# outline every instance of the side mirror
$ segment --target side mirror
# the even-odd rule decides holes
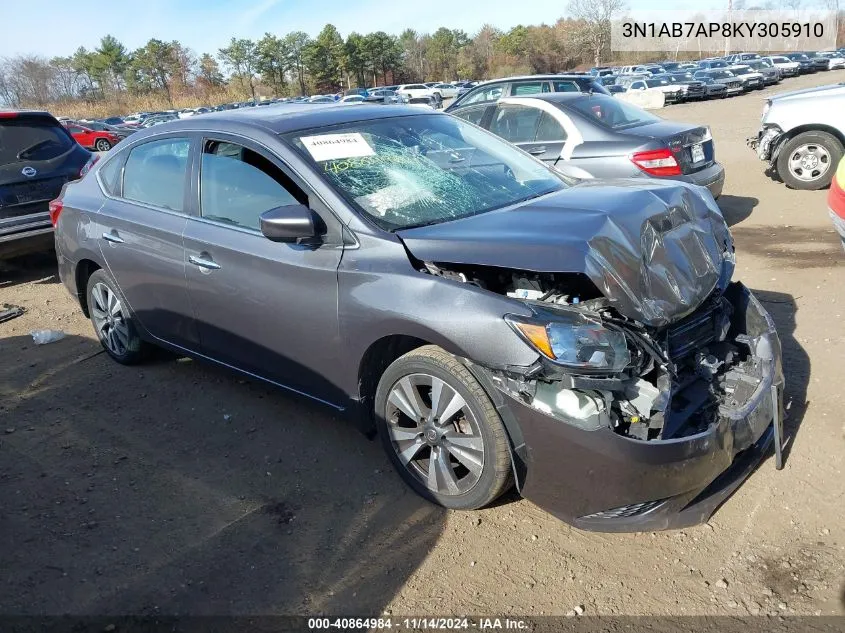
[[[273,208],[260,215],[260,228],[263,235],[271,241],[280,242],[291,242],[298,243],[304,240],[314,239],[316,232],[313,213],[309,208],[301,204],[295,204]]]

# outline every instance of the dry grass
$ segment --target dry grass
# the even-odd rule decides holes
[[[214,105],[228,102],[245,100],[249,97],[236,90],[224,89],[199,95],[195,94],[174,95],[171,103],[164,94],[155,94],[139,96],[122,95],[118,98],[109,99],[104,101],[86,102],[81,100],[55,103],[46,107],[54,116],[66,116],[72,118],[101,118],[124,115],[135,112],[156,111]],[[25,107],[31,107],[37,109],[45,109],[44,106],[31,104]]]

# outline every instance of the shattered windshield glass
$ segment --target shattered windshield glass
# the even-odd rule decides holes
[[[563,189],[566,185],[553,172],[498,138],[452,117],[441,115],[421,115],[357,122],[287,134],[286,139],[308,160],[314,164],[332,186],[356,208],[385,230],[395,230],[438,223],[479,214]]]

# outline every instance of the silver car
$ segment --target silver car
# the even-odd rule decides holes
[[[756,136],[747,140],[748,145],[757,152],[758,158],[768,163],[775,173],[788,186],[795,189],[812,190],[825,188],[830,184],[837,164],[842,157],[845,144],[845,84],[838,84],[784,93],[770,97],[764,107],[760,130]]]
[[[576,179],[635,177],[680,180],[707,187],[714,198],[720,196],[724,183],[724,169],[715,159],[714,144],[708,127],[667,121],[624,101],[606,95],[577,93],[551,93],[529,97],[503,98],[496,104],[474,104],[454,110],[452,114],[485,128],[542,160],[566,176]]]

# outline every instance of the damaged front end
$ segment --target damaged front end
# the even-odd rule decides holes
[[[516,474],[523,495],[551,513],[587,530],[624,531],[677,527],[704,521],[750,472],[773,441],[781,411],[783,379],[780,344],[772,319],[750,291],[732,278],[735,258],[728,228],[711,197],[679,185],[641,187],[604,182],[580,185],[554,203],[536,203],[502,215],[486,214],[470,220],[405,232],[402,237],[419,270],[511,298],[515,308],[503,317],[517,335],[538,354],[531,366],[470,365],[483,379],[511,433],[516,457]]]
[[[760,436],[763,422],[772,418],[771,406],[749,409],[772,384],[781,386],[780,345],[772,320],[751,293],[740,282],[717,287],[707,299],[687,316],[665,326],[649,326],[618,313],[584,276],[576,274],[541,274],[466,266],[444,267],[425,262],[427,272],[502,293],[527,305],[533,316],[505,315],[507,321],[520,336],[540,354],[536,365],[518,371],[490,370],[499,388],[535,409],[586,431],[609,427],[618,435],[645,442],[674,440],[700,434],[724,420],[740,421],[737,445],[739,451]]]
[[[776,162],[778,150],[781,144],[781,140],[783,136],[783,132],[778,126],[772,125],[766,125],[759,131],[757,136],[746,139],[746,144],[755,151],[759,160],[766,162],[770,164]]]
[[[531,302],[538,320],[514,320],[514,327],[541,352],[540,360],[524,374],[486,369],[491,382],[517,410],[520,405],[535,412],[533,416],[518,414],[526,447],[524,495],[549,511],[581,528],[608,531],[634,531],[686,526],[706,520],[751,471],[781,430],[783,377],[780,344],[773,321],[753,294],[739,282],[714,292],[694,313],[665,327],[644,326],[620,316],[600,298],[566,305],[565,327],[576,326],[563,338],[547,325],[549,347],[545,347],[539,330],[521,327],[524,322],[536,326],[561,307],[538,306],[542,299]],[[565,492],[582,476],[585,480],[577,495]],[[566,481],[562,488],[551,488],[552,472]],[[564,341],[569,350],[559,352],[554,339]]]

